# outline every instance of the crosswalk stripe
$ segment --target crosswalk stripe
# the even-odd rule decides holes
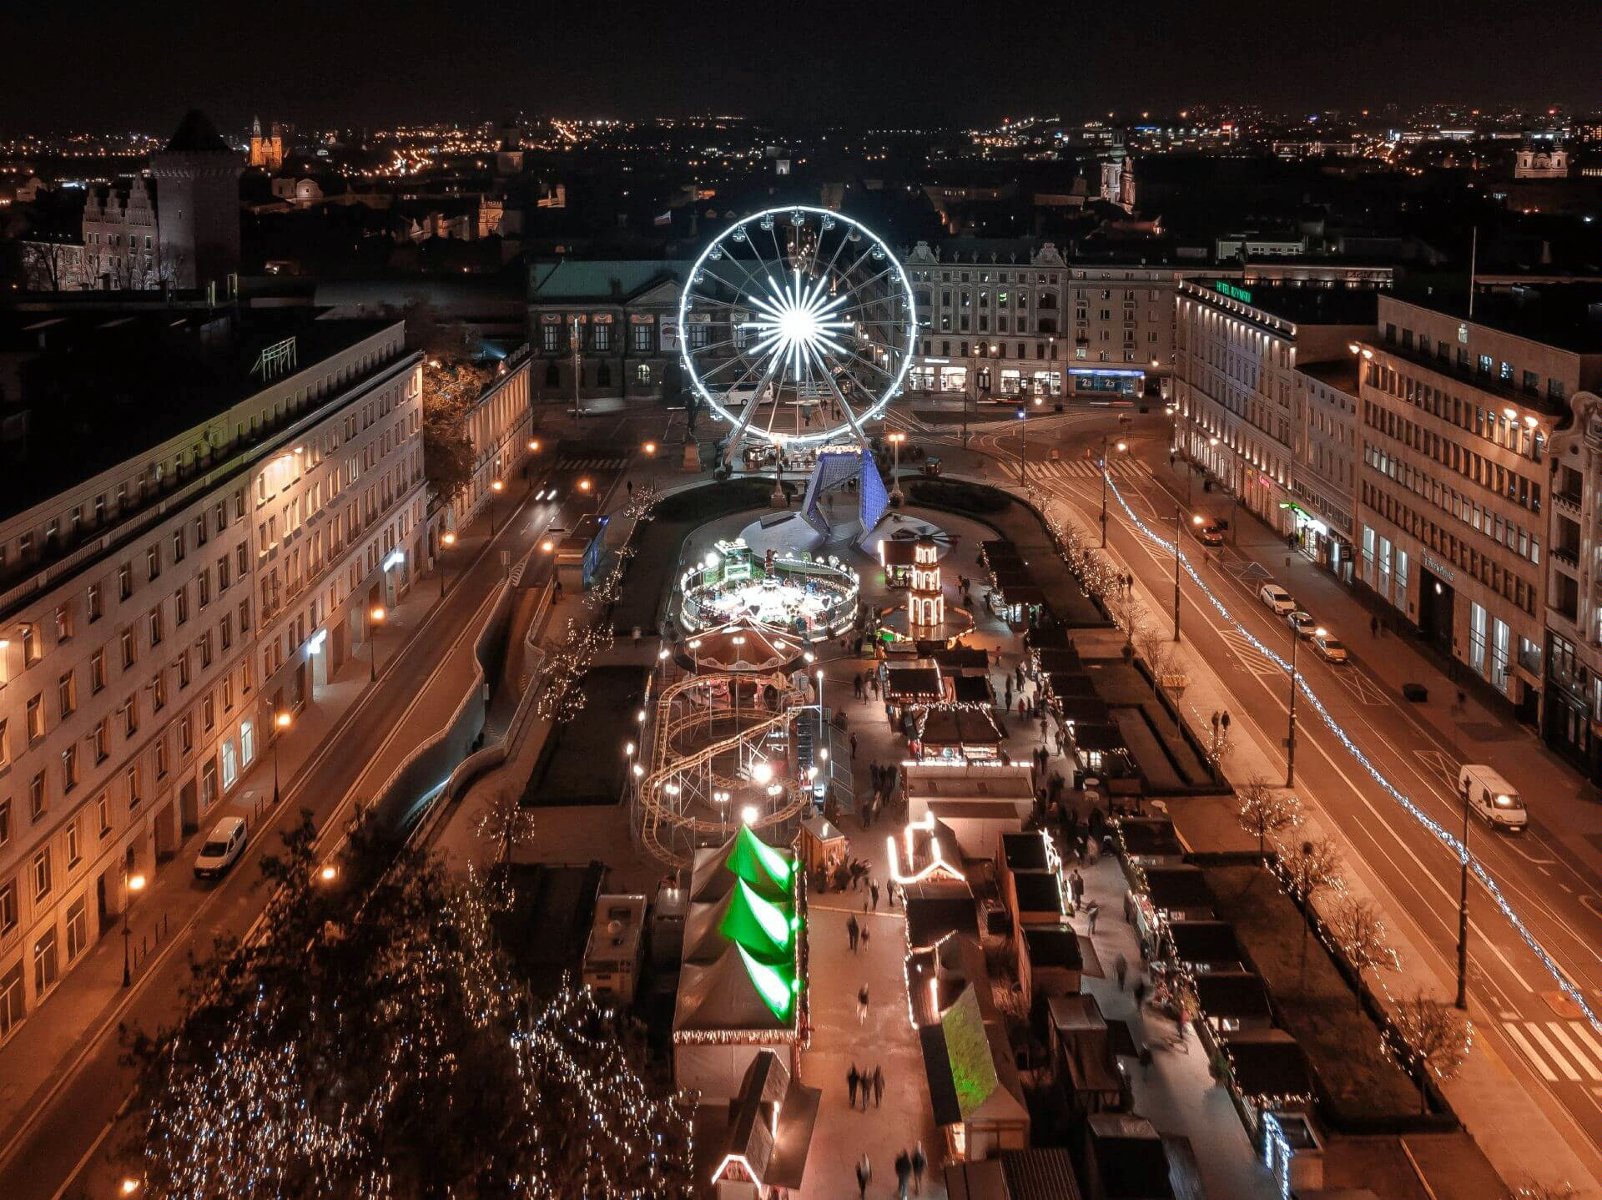
[[[1547,1026],[1555,1040],[1559,1040],[1584,1072],[1594,1081],[1602,1083],[1602,1074],[1564,1029],[1561,1023],[1548,1021]]]
[[[1595,1038],[1585,1022],[1577,1022],[1572,1025],[1573,1033],[1597,1057],[1598,1061],[1602,1061],[1602,1046]]]
[[[1579,1074],[1537,1024],[1528,1022],[1525,1028],[1530,1037],[1540,1045],[1550,1057],[1553,1064],[1565,1077],[1577,1083],[1580,1078]]]
[[[1557,1082],[1558,1077],[1535,1050],[1519,1030],[1518,1026],[1512,1023],[1504,1023],[1505,1032],[1519,1047],[1544,1079],[1548,1082]]]

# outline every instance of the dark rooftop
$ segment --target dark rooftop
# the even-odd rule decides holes
[[[1083,966],[1083,953],[1077,932],[1071,927],[1024,926],[1021,931],[1028,950],[1030,962],[1036,967],[1056,967],[1079,971]]]
[[[1235,1087],[1246,1097],[1278,1097],[1310,1095],[1313,1090],[1311,1073],[1305,1054],[1295,1038],[1283,1030],[1272,1029],[1228,1034],[1223,1039],[1230,1061]]]
[[[1602,354],[1602,282],[1524,285],[1510,284],[1477,287],[1472,318],[1468,315],[1468,298],[1464,290],[1433,287],[1428,290],[1399,291],[1395,299],[1539,343],[1580,354]]]
[[[1147,889],[1152,903],[1157,909],[1177,910],[1212,909],[1215,901],[1201,869],[1193,866],[1173,866],[1169,867],[1150,867],[1145,870]]]
[[[1048,866],[1044,839],[1039,832],[1020,832],[1002,834],[1002,848],[1004,860],[1012,870],[1043,870]]]
[[[1256,974],[1244,971],[1198,972],[1194,977],[1195,992],[1202,1012],[1211,1017],[1224,1018],[1270,1018],[1272,1014],[1268,993],[1262,979]]]
[[[202,423],[267,386],[254,370],[263,349],[292,337],[301,372],[396,322],[379,320],[316,321],[304,310],[222,312],[199,310],[76,311],[0,311],[0,400],[28,412],[25,437],[5,447],[3,477],[0,481],[0,519],[12,516],[48,497],[67,490]],[[18,393],[6,395],[8,375],[20,387]]]
[[[164,149],[168,152],[201,153],[233,153],[210,119],[200,109],[191,109],[185,115]]]
[[[1060,913],[1062,909],[1062,895],[1057,876],[1053,872],[1019,872],[1012,877],[1018,901],[1019,913]]]
[[[1244,290],[1250,295],[1249,306],[1298,325],[1358,325],[1374,327],[1377,321],[1379,291],[1363,288],[1345,288],[1258,284]]]
[[[1168,922],[1167,931],[1169,940],[1179,961],[1192,964],[1217,964],[1236,963],[1241,960],[1241,952],[1232,927],[1228,922],[1216,920],[1183,920]]]

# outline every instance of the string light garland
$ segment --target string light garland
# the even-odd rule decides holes
[[[1461,840],[1426,813],[1387,778],[1330,713],[1303,673],[1297,672],[1298,690],[1350,755],[1396,804],[1453,854],[1460,863],[1466,861],[1506,920],[1595,1030],[1602,1032],[1602,1020],[1515,910],[1488,869],[1470,853]],[[1176,548],[1174,539],[1161,536],[1138,516],[1116,482],[1109,489],[1130,522],[1160,552],[1178,559],[1186,575],[1222,618],[1256,650],[1289,675],[1290,663],[1243,625],[1197,571],[1190,557]]]

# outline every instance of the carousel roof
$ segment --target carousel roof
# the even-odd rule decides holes
[[[700,632],[693,640],[700,643],[692,648],[687,643],[685,648],[698,666],[709,669],[733,671],[770,671],[784,667],[799,658],[803,650],[800,641],[773,626],[746,619],[740,619]]]

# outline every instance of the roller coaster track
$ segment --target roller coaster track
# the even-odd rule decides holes
[[[728,708],[708,706],[686,712],[674,712],[686,693],[720,683],[751,682],[751,675],[706,674],[684,678],[659,692],[653,724],[651,770],[639,783],[643,841],[648,851],[670,866],[688,865],[687,854],[674,846],[695,847],[703,838],[726,835],[727,823],[688,816],[666,789],[666,784],[702,769],[711,783],[723,789],[749,787],[749,781],[713,772],[711,764],[721,755],[738,752],[741,747],[780,729],[788,730],[808,705],[800,692],[789,690],[782,694],[780,709],[730,734],[683,754],[676,748],[687,735],[711,728],[722,718],[744,719],[747,713]],[[774,778],[786,791],[783,804],[768,811],[758,824],[762,826],[781,824],[799,813],[806,799],[806,790],[795,781]],[[768,711],[755,705],[748,711],[753,719]]]

